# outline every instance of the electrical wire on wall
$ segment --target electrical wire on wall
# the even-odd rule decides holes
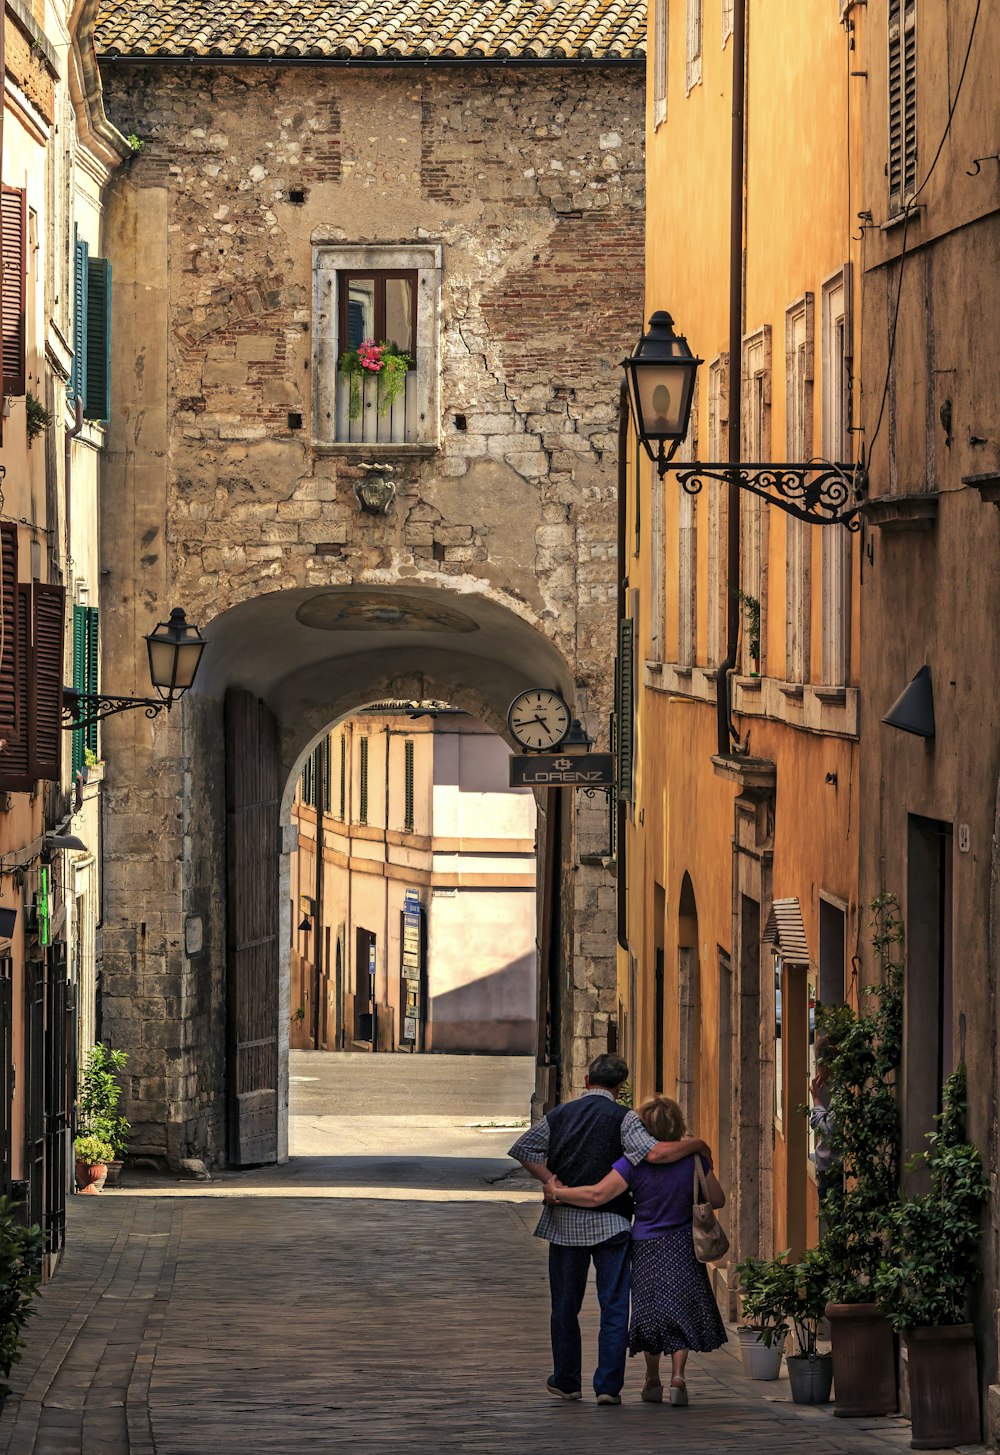
[[[955,92],[950,104],[945,127],[932,161],[923,180],[905,204],[904,211],[896,297],[890,334],[888,359],[877,421],[868,449],[868,456],[870,462],[882,426],[892,373],[897,337],[905,268],[907,257],[906,246],[909,221],[916,207],[918,199],[928,184],[938,164],[950,132],[966,76],[982,6],[982,0],[976,0],[976,4],[962,66]]]

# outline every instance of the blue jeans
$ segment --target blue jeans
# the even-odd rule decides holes
[[[600,1244],[587,1247],[571,1247],[549,1244],[549,1274],[551,1298],[551,1338],[553,1353],[553,1383],[566,1393],[580,1391],[582,1354],[579,1314],[583,1302],[591,1260],[594,1264],[601,1313],[597,1370],[594,1376],[594,1394],[619,1394],[623,1385],[627,1350],[630,1282],[630,1233],[622,1234]]]

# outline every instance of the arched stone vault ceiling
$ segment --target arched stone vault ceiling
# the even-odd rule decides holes
[[[258,596],[219,615],[204,630],[209,643],[194,694],[220,699],[229,686],[239,686],[258,694],[276,714],[281,730],[283,768],[290,773],[326,726],[368,703],[388,697],[442,699],[467,709],[503,733],[507,706],[518,690],[537,685],[554,685],[573,703],[573,676],[558,651],[531,621],[483,594],[404,585],[354,585],[281,591]]]

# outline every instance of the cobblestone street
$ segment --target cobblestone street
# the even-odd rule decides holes
[[[909,1429],[902,1421],[848,1422],[790,1404],[786,1380],[769,1386],[745,1381],[733,1348],[695,1362],[688,1410],[640,1404],[640,1370],[630,1365],[622,1408],[557,1404],[543,1390],[549,1367],[545,1247],[531,1236],[539,1197],[503,1156],[520,1096],[516,1074],[494,1098],[493,1117],[480,1116],[482,1079],[497,1086],[497,1066],[486,1058],[463,1058],[455,1081],[477,1113],[461,1116],[440,1097],[431,1113],[415,1090],[411,1111],[392,1122],[385,1113],[374,1156],[316,1154],[261,1173],[228,1174],[205,1185],[130,1172],[126,1190],[72,1200],[67,1254],[57,1277],[44,1292],[23,1363],[14,1372],[16,1395],[0,1423],[0,1450],[9,1455],[212,1455],[339,1450],[375,1455],[391,1450],[489,1452],[494,1455],[621,1449],[639,1455],[661,1450],[883,1454],[908,1447]],[[330,1115],[326,1134],[377,1115],[375,1095],[358,1098],[352,1115]],[[443,1057],[405,1063],[408,1079],[441,1074]],[[374,1078],[378,1069],[339,1058],[341,1076]],[[587,1318],[588,1354],[596,1341],[593,1300]],[[305,1075],[309,1057],[294,1057],[293,1074]],[[485,1155],[469,1155],[477,1138]]]

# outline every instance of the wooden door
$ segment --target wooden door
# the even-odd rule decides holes
[[[260,700],[242,689],[229,689],[225,703],[227,834],[228,1158],[237,1167],[277,1161],[278,1078],[278,914],[280,841],[278,728],[274,716]]]

